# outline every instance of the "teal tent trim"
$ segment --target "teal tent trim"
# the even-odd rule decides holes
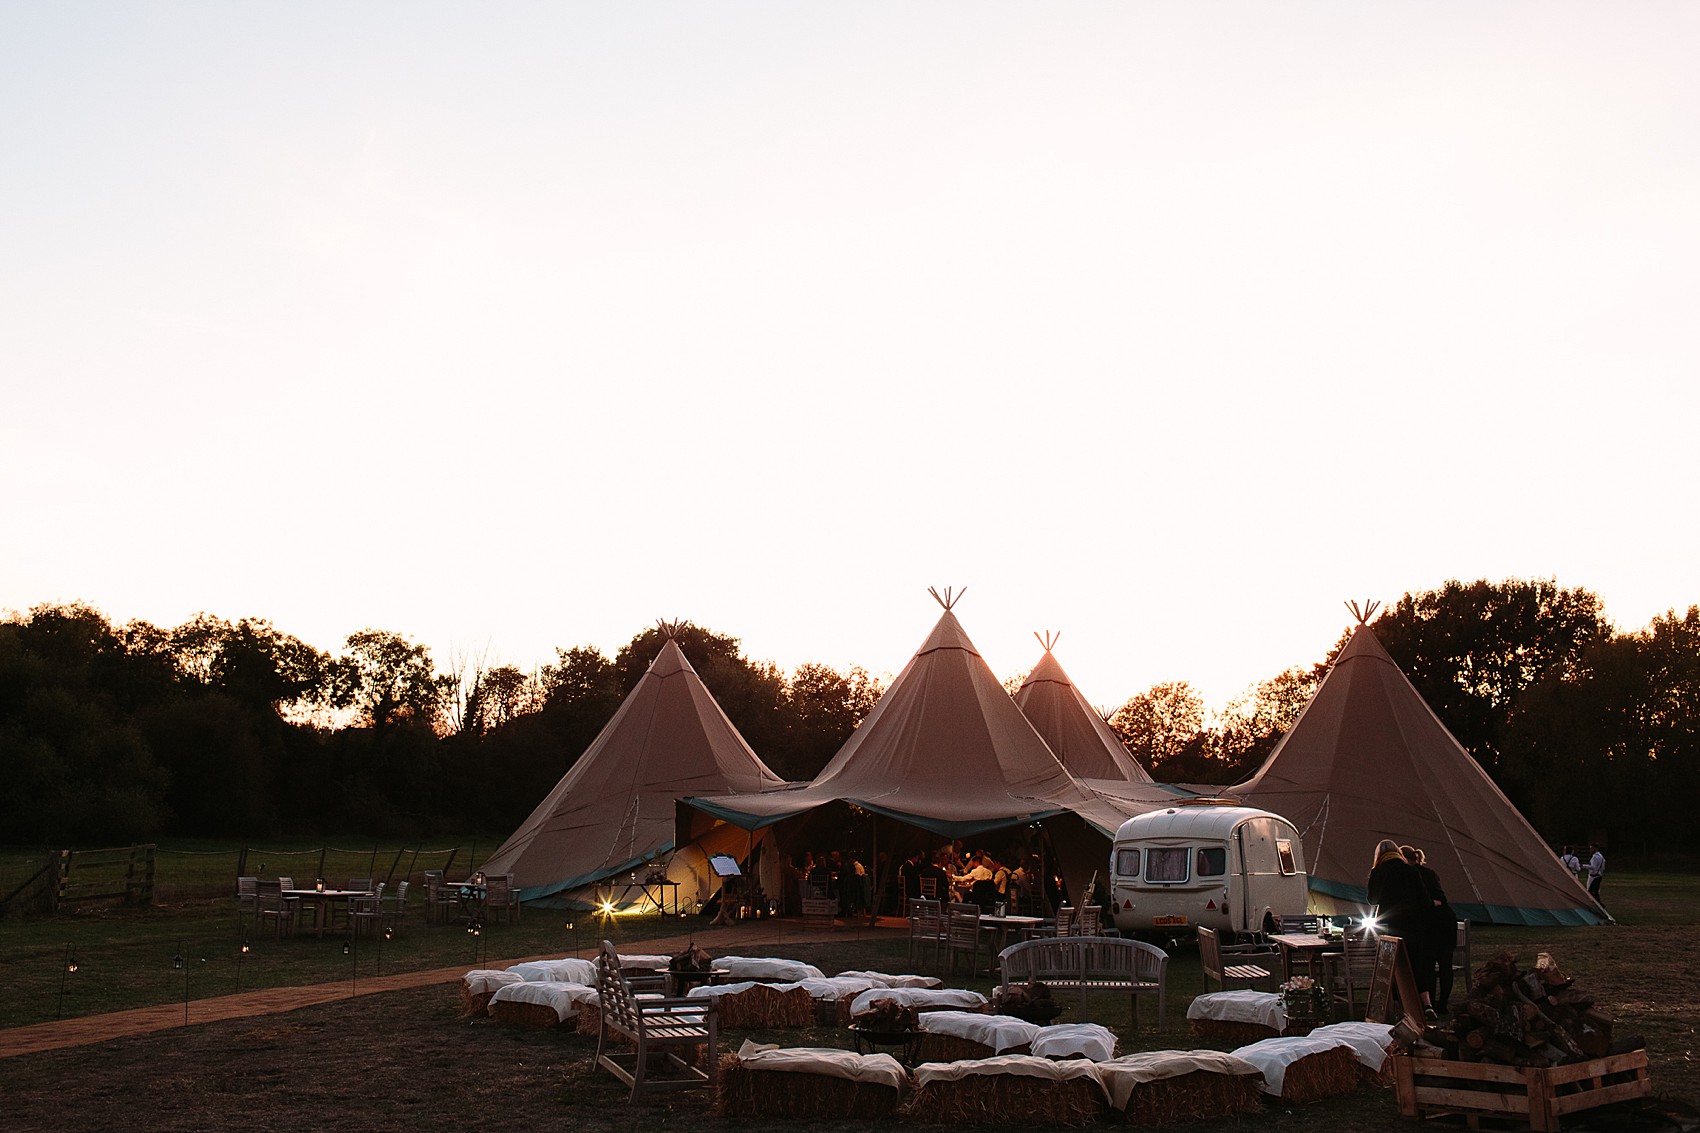
[[[637,867],[673,851],[677,843],[670,841],[654,851],[610,867],[604,867],[589,873],[536,886],[522,887],[517,890],[521,902],[546,904],[548,899],[559,893],[604,880]]]
[[[1608,922],[1595,911],[1584,907],[1549,909],[1456,902],[1452,902],[1452,907],[1460,918],[1476,923],[1538,927],[1574,927],[1604,925]],[[1360,885],[1351,885],[1311,876],[1308,887],[1313,891],[1326,896],[1368,906],[1367,888]]]

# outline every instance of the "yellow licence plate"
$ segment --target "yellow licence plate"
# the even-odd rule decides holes
[[[1183,915],[1154,916],[1152,924],[1155,926],[1174,926],[1187,924],[1187,917]]]

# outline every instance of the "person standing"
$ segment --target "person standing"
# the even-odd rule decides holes
[[[1585,884],[1582,876],[1583,872],[1583,865],[1575,850],[1575,846],[1566,844],[1560,859],[1561,863],[1579,883]]]
[[[1588,865],[1588,880],[1587,885],[1589,893],[1596,901],[1600,901],[1600,892],[1602,880],[1606,870],[1606,863],[1603,849],[1598,844],[1590,843],[1591,856]]]
[[[1454,981],[1453,956],[1458,944],[1458,926],[1456,913],[1450,905],[1438,874],[1427,864],[1425,851],[1414,846],[1401,846],[1402,853],[1413,866],[1424,883],[1431,904],[1427,929],[1431,971],[1425,975],[1419,973],[1419,982],[1434,990],[1432,1002],[1439,1013],[1447,1009]]]
[[[1429,944],[1432,902],[1427,889],[1415,868],[1404,857],[1398,843],[1390,839],[1383,839],[1377,844],[1367,884],[1368,901],[1377,908],[1376,918],[1385,933],[1400,938],[1411,968],[1418,982],[1425,1015],[1434,1018],[1430,988],[1432,971]]]

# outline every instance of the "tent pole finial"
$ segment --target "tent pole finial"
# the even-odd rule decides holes
[[[1035,630],[1034,635],[1040,642],[1044,650],[1048,653],[1052,651],[1057,641],[1060,640],[1060,631],[1047,631],[1041,633]]]
[[[1361,604],[1355,600],[1349,600],[1345,604],[1356,620],[1358,625],[1365,625],[1374,614],[1380,605],[1379,601],[1367,600]]]
[[[952,587],[945,587],[942,597],[936,588],[929,587],[928,591],[945,610],[949,612],[966,591],[966,586],[954,592]]]

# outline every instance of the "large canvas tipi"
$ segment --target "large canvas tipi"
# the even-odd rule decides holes
[[[1603,924],[1604,912],[1559,862],[1555,854],[1440,721],[1365,624],[1360,622],[1304,711],[1253,778],[1226,792],[1246,803],[1286,816],[1302,831],[1314,905],[1326,912],[1364,908],[1373,847],[1384,837],[1423,848],[1459,915],[1478,922],[1526,925]]]
[[[1109,859],[1108,837],[1122,821],[1123,814],[1075,781],[991,671],[952,612],[950,591],[945,591],[944,612],[928,636],[846,743],[812,782],[775,791],[686,799],[687,809],[751,830],[763,829],[835,804],[847,804],[885,818],[886,838],[902,837],[891,822],[941,838],[965,838],[1031,823],[1043,823],[1060,867],[1077,891],[1093,870],[1102,870]]]
[[[1077,778],[1149,783],[1151,777],[1074,685],[1053,654],[1055,635],[1040,637],[1045,652],[1016,693],[1014,701],[1068,771]]]
[[[525,821],[482,866],[484,873],[513,873],[523,900],[590,904],[597,883],[627,873],[675,850],[675,800],[691,794],[756,791],[782,786],[782,781],[758,758],[719,707],[671,635],[654,661],[592,744]]]

